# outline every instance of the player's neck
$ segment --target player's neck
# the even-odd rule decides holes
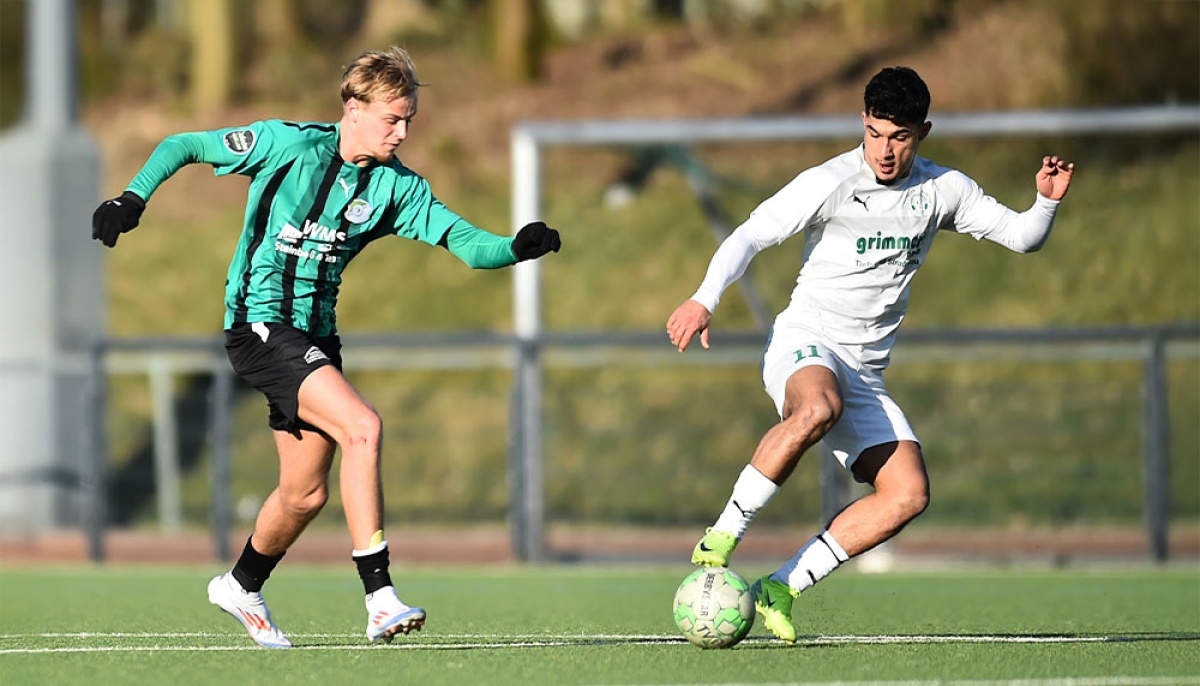
[[[362,167],[368,166],[379,162],[363,147],[356,143],[352,134],[348,134],[344,119],[339,125],[338,153],[345,162]]]

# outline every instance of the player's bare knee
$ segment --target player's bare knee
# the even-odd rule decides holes
[[[889,499],[899,520],[906,523],[914,519],[924,512],[928,507],[930,500],[928,489],[918,487],[898,489],[890,494]]]
[[[818,440],[824,436],[832,427],[837,419],[837,411],[831,404],[823,401],[801,404],[784,422],[792,432],[810,442]]]
[[[383,428],[382,421],[377,412],[369,408],[365,409],[357,413],[344,424],[337,437],[337,442],[344,448],[378,445],[382,437]]]
[[[288,492],[281,492],[281,503],[286,512],[294,518],[308,521],[320,513],[328,500],[328,489],[322,486],[311,490]]]

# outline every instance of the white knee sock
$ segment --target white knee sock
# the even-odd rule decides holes
[[[771,575],[772,579],[785,583],[796,591],[803,591],[820,581],[849,558],[844,550],[826,529],[809,541],[784,565]]]
[[[748,526],[759,510],[766,506],[780,490],[779,486],[766,477],[754,467],[747,465],[740,474],[734,486],[731,497],[722,513],[712,528],[719,531],[733,533],[738,540],[742,538]]]

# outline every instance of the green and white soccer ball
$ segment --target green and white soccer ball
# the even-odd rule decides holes
[[[755,620],[754,596],[747,581],[737,573],[726,567],[699,568],[685,578],[678,588],[674,598],[674,620],[686,639],[691,643],[702,648],[729,648],[741,641],[749,632]]]

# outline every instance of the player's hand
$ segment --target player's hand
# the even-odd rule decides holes
[[[701,346],[706,349],[710,348],[708,337],[711,318],[711,312],[699,302],[689,299],[679,306],[669,318],[667,324],[667,333],[672,344],[681,352],[685,351],[695,335],[699,333]]]
[[[141,197],[127,190],[121,196],[103,202],[94,212],[92,221],[93,227],[92,238],[100,241],[106,246],[110,248],[114,247],[120,234],[130,231],[138,226],[141,215],[145,208],[145,202]]]
[[[1037,191],[1043,196],[1052,200],[1061,200],[1067,193],[1074,171],[1074,163],[1063,159],[1056,155],[1051,155],[1043,157],[1042,166],[1036,176]]]
[[[511,248],[518,261],[522,261],[538,258],[550,252],[558,252],[561,247],[561,239],[558,231],[548,227],[544,222],[538,221],[527,224],[516,233]]]

